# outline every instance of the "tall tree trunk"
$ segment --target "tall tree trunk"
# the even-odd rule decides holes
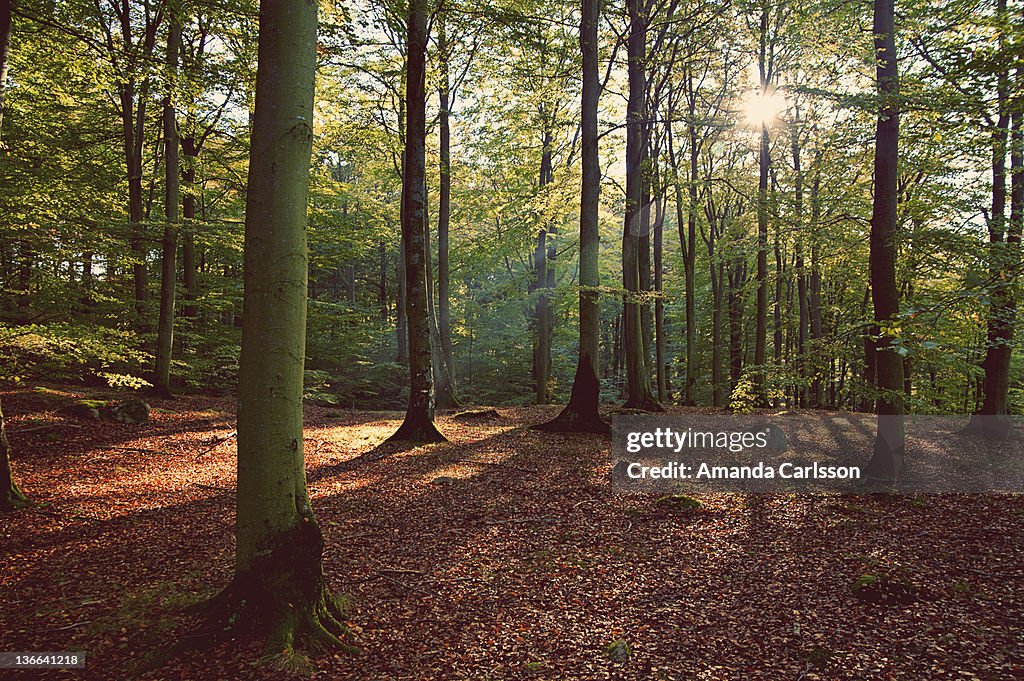
[[[695,285],[696,247],[696,229],[698,210],[698,169],[700,148],[697,128],[696,115],[697,92],[694,86],[692,69],[688,67],[685,84],[687,93],[688,107],[687,128],[689,140],[689,162],[687,222],[684,254],[684,276],[686,327],[686,377],[684,389],[684,405],[695,406],[695,391],[697,375],[696,297]]]
[[[182,205],[182,215],[184,226],[181,234],[182,246],[182,261],[184,296],[182,316],[193,319],[197,313],[196,304],[199,295],[197,265],[195,246],[196,194],[196,166],[198,159],[198,150],[194,136],[190,134],[181,138],[181,151],[184,158],[182,177],[183,190]]]
[[[0,511],[10,511],[28,504],[28,500],[15,481],[13,477],[10,459],[10,445],[6,433],[4,418],[1,405],[0,408],[0,490],[2,494],[0,498]]]
[[[987,328],[987,345],[982,367],[984,374],[984,399],[968,429],[980,432],[988,438],[1002,440],[1008,437],[1011,425],[1009,414],[1009,374],[1016,315],[1015,284],[1014,270],[1018,264],[1020,249],[1020,233],[1019,216],[1014,220],[1014,207],[1019,213],[1020,207],[1011,205],[1011,223],[1008,231],[1006,223],[1006,172],[1005,163],[1011,114],[1016,125],[1014,136],[1019,135],[1019,103],[1010,114],[1008,103],[1009,71],[1005,70],[998,74],[997,94],[998,116],[993,136],[992,165],[992,203],[989,224],[989,237],[990,277],[993,283]],[[997,0],[997,15],[1005,21],[1007,6],[1006,0]],[[1015,139],[1012,150],[1011,170],[1015,161],[1019,164],[1019,150]],[[1020,181],[1015,173],[1011,173],[1011,182],[1015,185]]]
[[[759,157],[759,180],[757,198],[757,235],[756,276],[757,288],[756,295],[754,364],[756,368],[753,377],[756,399],[760,405],[767,406],[765,387],[765,371],[767,340],[767,319],[768,315],[767,292],[768,285],[767,264],[768,234],[768,195],[770,164],[770,142],[767,122],[761,122]],[[768,72],[768,31],[769,7],[766,2],[762,10],[759,39],[760,43],[759,58],[760,89],[762,98],[767,96],[770,85],[770,76]]]
[[[439,89],[440,180],[438,214],[438,287],[437,291],[438,325],[441,354],[447,374],[450,396],[454,399],[457,391],[450,317],[450,284],[449,239],[451,184],[450,129],[449,57],[444,12],[440,12],[438,20],[438,48],[441,83]],[[455,406],[445,403],[445,395],[438,391],[438,406]]]
[[[630,25],[627,45],[629,96],[627,101],[626,186],[625,214],[622,244],[623,278],[625,292],[624,313],[625,347],[628,397],[624,405],[628,408],[656,411],[662,410],[651,390],[642,332],[640,294],[640,241],[642,226],[642,191],[646,142],[644,136],[646,101],[646,85],[645,70],[647,20],[643,0],[627,0]]]
[[[325,589],[322,568],[323,537],[311,507],[304,470],[302,406],[308,257],[305,231],[312,130],[317,9],[315,2],[261,1],[256,99],[246,203],[244,319],[239,379],[238,454],[235,575],[231,584],[210,604],[213,617],[207,632],[211,640],[222,639],[249,625],[269,633],[264,651],[266,657],[290,656],[296,641],[309,642],[311,649],[342,646],[338,636],[344,632],[340,610]]]
[[[408,342],[409,335],[407,311],[408,307],[407,302],[408,297],[406,264],[407,260],[404,227],[407,221],[405,196],[406,176],[406,150],[402,149],[400,170],[403,189],[402,197],[400,201],[400,223],[403,234],[399,241],[399,252],[397,262],[397,275],[398,285],[396,293],[396,341],[397,349],[396,360],[400,365],[408,362],[409,353]],[[407,115],[405,105],[405,98],[399,102],[399,136],[405,146],[407,139],[405,128]],[[425,206],[425,196],[423,200]]]
[[[405,298],[408,333],[408,358],[410,378],[409,400],[404,422],[390,440],[425,442],[446,441],[434,424],[435,401],[428,284],[427,215],[425,172],[425,84],[428,10],[426,0],[410,0],[408,7],[408,39],[406,81],[406,113],[402,211],[402,232],[404,251],[406,294]]]
[[[655,351],[657,395],[658,401],[663,403],[669,399],[667,380],[665,322],[663,292],[663,239],[666,202],[664,194],[655,201],[655,216],[653,228],[654,268],[655,314]]]
[[[598,102],[600,91],[598,71],[598,31],[600,0],[582,0],[580,39],[582,58],[581,146],[582,172],[580,217],[579,296],[579,346],[577,366],[569,402],[557,418],[547,423],[539,425],[538,429],[559,432],[576,432],[609,433],[611,428],[599,416],[600,383],[598,379],[600,319],[599,294],[599,257],[600,244],[599,221],[600,170],[598,148]]]
[[[163,106],[163,118],[165,153],[165,222],[162,245],[160,304],[156,354],[156,366],[154,388],[159,396],[171,397],[170,378],[170,368],[172,356],[177,272],[177,251],[180,195],[179,186],[179,149],[174,97],[177,77],[179,46],[181,39],[181,23],[175,9],[168,30],[166,60],[168,84]]]
[[[905,441],[902,360],[885,329],[895,323],[899,305],[899,295],[896,285],[897,176],[899,129],[899,79],[895,39],[894,0],[875,0],[873,33],[876,59],[878,106],[874,168],[874,196],[870,238],[870,273],[875,322],[880,330],[876,345],[876,379],[879,391],[877,403],[878,427],[873,454],[866,471],[869,478],[892,479],[902,472]]]
[[[6,88],[9,65],[10,43],[12,28],[11,2],[7,1],[0,3],[0,141],[2,141],[3,116],[5,108]]]
[[[792,149],[794,173],[795,260],[794,264],[797,287],[798,323],[797,336],[797,372],[799,380],[796,403],[800,407],[807,407],[808,397],[807,372],[807,341],[809,321],[806,266],[804,256],[804,180],[801,162],[800,127],[799,103],[794,103],[794,120],[792,128]]]
[[[544,223],[538,231],[534,255],[534,278],[533,287],[537,297],[534,314],[535,337],[532,367],[535,391],[535,403],[541,405],[549,403],[551,397],[549,389],[551,366],[552,317],[550,297],[550,286],[553,273],[552,264],[548,260],[550,249],[548,241],[549,225]],[[552,136],[542,107],[541,116],[545,120],[541,161],[539,175],[539,186],[542,193],[553,180],[552,158],[551,154]]]
[[[821,282],[820,249],[818,230],[820,218],[820,158],[816,152],[814,163],[814,175],[811,187],[811,195],[810,266],[808,301],[810,324],[810,337],[812,341],[819,341],[823,335],[823,327],[821,311]],[[824,405],[824,385],[819,371],[815,367],[811,387],[811,406],[820,407]]]
[[[425,205],[423,213],[424,217],[423,233],[424,239],[426,290],[427,298],[428,324],[430,343],[431,362],[433,369],[435,392],[435,406],[445,409],[459,406],[449,368],[444,358],[439,332],[434,294],[433,263],[429,211]],[[424,200],[427,200],[428,192],[424,183]]]

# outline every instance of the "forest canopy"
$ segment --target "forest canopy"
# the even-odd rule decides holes
[[[876,95],[871,8],[864,3],[766,1],[721,3],[662,0],[636,5],[644,25],[642,103],[636,150],[641,167],[636,291],[623,284],[622,226],[627,200],[630,14],[625,4],[604,4],[599,25],[599,368],[602,402],[628,396],[630,307],[639,307],[644,370],[659,403],[749,408],[764,402],[869,410],[878,396],[873,347],[884,336],[901,359],[907,410],[922,413],[974,413],[985,400],[986,356],[995,343],[1010,350],[1014,340],[990,334],[994,317],[1016,321],[1002,284],[1019,269],[1019,250],[992,249],[993,242],[1019,242],[1020,208],[1010,211],[1011,147],[1019,144],[1020,75],[1009,66],[1021,57],[1020,7],[1004,1],[900,3],[895,36],[899,70],[900,149],[894,246],[898,313],[886,327],[874,323],[868,272]],[[127,388],[232,389],[236,376],[241,324],[243,210],[254,93],[257,6],[250,2],[19,2],[13,4],[3,103],[0,179],[0,354],[5,378],[72,380]],[[564,403],[572,386],[578,348],[579,242],[581,151],[580,8],[566,3],[525,0],[470,4],[449,0],[431,6],[426,59],[426,165],[429,297],[439,405]],[[398,408],[405,404],[407,352],[400,219],[405,116],[406,8],[400,2],[323,2],[320,13],[308,236],[310,247],[306,395],[343,406]],[[175,236],[173,343],[161,351],[161,283],[168,236]],[[1021,356],[1015,352],[1007,370],[1007,402],[1020,410]],[[174,148],[180,208],[168,212],[168,149]],[[171,101],[177,144],[167,145],[165,102]]]

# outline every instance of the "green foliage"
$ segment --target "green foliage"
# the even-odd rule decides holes
[[[99,380],[113,387],[141,387],[148,384],[140,378],[151,360],[150,355],[140,348],[140,339],[136,333],[98,326],[72,323],[56,323],[46,325],[0,326],[0,362],[7,380],[44,379],[73,382]]]

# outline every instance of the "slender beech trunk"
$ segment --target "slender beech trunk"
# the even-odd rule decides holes
[[[382,324],[386,324],[389,317],[388,276],[388,256],[386,243],[382,240],[377,243],[378,257],[378,281],[377,285],[378,293],[379,318]]]
[[[425,175],[425,100],[425,84],[428,10],[426,0],[410,0],[408,7],[408,39],[406,81],[406,111],[402,215],[406,293],[405,300],[408,335],[408,359],[410,378],[410,394],[405,418],[398,431],[389,438],[398,441],[437,442],[446,440],[434,424],[435,400],[428,283],[427,206]]]
[[[199,296],[196,252],[195,247],[196,193],[196,166],[199,152],[194,135],[190,134],[181,138],[181,151],[184,158],[182,177],[183,192],[182,203],[182,215],[184,226],[181,234],[184,301],[182,316],[192,318],[197,315],[196,302]]]
[[[756,294],[754,363],[756,367],[753,378],[758,403],[767,406],[765,389],[765,370],[767,342],[768,292],[767,258],[768,242],[768,195],[770,164],[770,142],[767,122],[762,122],[760,134],[759,158],[759,178],[757,198],[757,236],[756,275],[757,289]],[[769,10],[767,3],[762,8],[760,31],[759,67],[761,95],[766,97],[770,84],[770,75],[768,71],[768,30]]]
[[[134,260],[132,267],[136,314],[142,319],[148,294],[147,251],[144,226],[143,157],[145,138],[146,113],[150,83],[148,76],[143,76],[140,82],[133,73],[118,84],[119,112],[122,124],[122,142],[129,193],[128,215],[130,236],[129,242]],[[127,51],[138,50],[134,54],[126,55],[127,59],[143,68],[146,61],[152,59],[161,14],[146,9],[142,35],[137,38],[133,33],[133,14],[128,0],[122,0],[114,7],[119,25],[122,48]],[[111,55],[114,67],[119,68],[117,56]],[[145,328],[145,322],[140,320],[140,328]]]
[[[2,138],[3,117],[5,108],[6,87],[9,67],[10,41],[12,30],[12,24],[11,1],[0,2],[0,141]]]
[[[451,183],[450,130],[449,55],[444,15],[442,11],[438,19],[438,49],[441,82],[439,89],[440,180],[438,214],[438,283],[437,296],[438,326],[441,355],[447,373],[448,389],[438,391],[438,406],[449,407],[456,403],[457,390],[451,330],[449,240]]]
[[[686,86],[688,106],[687,129],[689,140],[688,204],[684,256],[684,276],[686,327],[686,377],[684,387],[684,405],[695,406],[695,392],[697,373],[696,306],[695,277],[696,255],[696,229],[698,209],[698,167],[700,150],[696,119],[696,109],[697,97],[692,69],[688,68],[686,79]]]
[[[338,636],[344,632],[340,609],[325,589],[322,568],[323,538],[309,500],[304,467],[302,407],[308,258],[306,232],[309,167],[311,154],[317,9],[315,2],[261,1],[256,96],[246,206],[243,331],[239,378],[238,451],[235,572],[233,582],[210,603],[209,642],[222,640],[249,626],[268,633],[263,654],[272,658],[291,656],[297,641],[318,649],[342,646]]]
[[[535,336],[533,351],[532,371],[534,382],[536,404],[549,404],[551,396],[549,388],[551,368],[552,314],[550,295],[550,286],[553,273],[553,265],[548,258],[551,246],[548,242],[550,227],[545,223],[538,229],[534,255],[534,272],[533,291],[538,293],[534,311]],[[552,135],[542,106],[540,114],[544,122],[539,180],[541,191],[553,181],[552,154]]]
[[[895,352],[892,337],[885,331],[886,327],[895,323],[899,305],[899,295],[896,285],[897,179],[899,128],[899,79],[895,41],[894,0],[875,0],[873,29],[876,58],[878,105],[874,169],[874,197],[870,239],[870,275],[875,321],[880,331],[875,347],[876,380],[879,392],[877,401],[878,427],[873,454],[867,469],[868,478],[891,479],[900,475],[903,468],[903,455],[905,443],[903,382],[901,357]]]
[[[729,269],[728,296],[729,354],[730,378],[730,393],[735,390],[742,377],[744,357],[743,350],[743,324],[744,288],[747,280],[746,273],[746,265],[741,257],[734,257]]]
[[[804,256],[804,179],[801,162],[800,125],[800,112],[798,101],[794,106],[794,119],[791,134],[794,175],[795,261],[794,265],[797,287],[798,320],[797,339],[797,372],[799,379],[796,404],[801,407],[807,406],[808,398],[807,371],[807,341],[809,321],[806,266]]]
[[[599,415],[600,384],[598,376],[599,363],[600,313],[598,288],[600,284],[599,263],[600,238],[598,217],[599,213],[600,178],[598,147],[598,101],[600,91],[598,69],[598,31],[600,0],[582,0],[580,39],[582,59],[581,148],[582,171],[580,219],[579,294],[579,342],[578,361],[569,403],[553,421],[538,425],[537,429],[558,432],[585,432],[605,434],[611,432],[608,425]]]
[[[162,244],[160,301],[154,387],[159,396],[171,397],[170,378],[175,312],[180,193],[179,188],[179,142],[174,99],[177,75],[181,29],[180,18],[176,15],[180,8],[174,11],[168,30],[166,61],[168,85],[163,104],[163,118],[165,153],[165,223]]]
[[[437,319],[434,285],[431,234],[429,219],[429,211],[425,205],[423,213],[424,217],[423,234],[424,238],[426,289],[427,297],[428,325],[430,340],[431,363],[433,368],[435,392],[435,406],[446,409],[459,406],[459,402],[454,392],[454,387],[449,368],[444,358]],[[425,201],[429,198],[426,188],[424,194]]]
[[[655,346],[656,380],[658,401],[663,403],[670,399],[667,382],[665,322],[663,293],[663,239],[666,202],[664,194],[654,202],[655,214],[653,230],[654,276],[655,306]]]
[[[630,24],[627,45],[629,92],[626,113],[627,140],[626,147],[626,203],[622,244],[623,278],[625,292],[624,311],[625,350],[627,370],[627,386],[628,396],[625,407],[656,411],[662,410],[651,390],[642,332],[640,294],[640,242],[642,226],[642,193],[645,147],[644,132],[646,112],[646,85],[645,70],[647,20],[643,0],[627,0]]]
[[[397,352],[396,360],[400,365],[408,362],[409,353],[408,342],[409,334],[407,312],[407,301],[406,244],[404,234],[399,242],[399,250],[397,262],[396,319]],[[403,189],[403,193],[400,202],[400,225],[403,230],[406,223],[405,181],[406,171],[406,153],[404,149],[401,155],[400,172]],[[399,113],[398,117],[399,137],[403,144],[406,144],[405,120],[407,115],[404,98],[399,104]]]
[[[810,245],[810,267],[808,301],[810,324],[810,337],[812,342],[819,341],[823,336],[823,327],[821,309],[821,284],[820,247],[818,236],[818,230],[820,219],[820,158],[816,152],[814,163],[814,174],[811,186]],[[819,370],[815,367],[811,387],[811,406],[820,407],[824,405],[824,386]]]

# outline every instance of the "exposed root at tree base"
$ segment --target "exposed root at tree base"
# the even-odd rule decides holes
[[[260,660],[282,671],[306,673],[313,665],[303,653],[307,651],[314,654],[334,650],[353,654],[359,650],[341,640],[349,635],[344,621],[343,604],[325,589],[321,563],[323,545],[322,536],[315,519],[305,518],[294,527],[278,534],[270,546],[256,556],[246,570],[236,573],[232,582],[215,597],[193,610],[200,620],[196,630],[170,649],[154,655],[144,669],[154,669],[182,654],[211,647],[227,640],[249,635],[261,636],[265,641]]]
[[[12,483],[4,492],[3,496],[0,499],[0,511],[5,512],[13,511],[30,506],[32,504],[16,484]]]
[[[587,414],[578,412],[568,407],[553,420],[531,426],[530,429],[543,432],[562,433],[588,433],[606,436],[611,434],[611,426],[597,414]]]
[[[155,671],[177,657],[210,649],[228,641],[249,636],[260,637],[265,640],[259,662],[287,675],[307,676],[316,669],[311,657],[333,651],[354,655],[360,654],[359,648],[346,642],[351,635],[344,621],[344,605],[324,589],[314,603],[300,608],[279,598],[271,602],[248,589],[240,588],[236,581],[208,601],[192,607],[187,612],[197,617],[197,626],[171,647],[154,652],[144,662],[139,672]]]
[[[385,440],[386,443],[397,442],[420,444],[430,444],[435,443],[448,442],[448,440],[436,427],[432,421],[418,424],[406,420],[395,433]]]

